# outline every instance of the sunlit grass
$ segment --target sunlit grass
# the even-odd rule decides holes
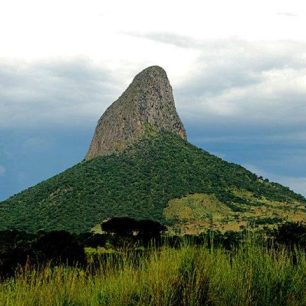
[[[110,253],[103,257],[101,250],[94,268],[89,266],[87,269],[63,267],[46,267],[40,270],[30,270],[22,273],[18,273],[16,277],[5,281],[0,284],[0,305],[134,305],[277,305],[306,305],[306,254],[299,250],[291,254],[284,250],[275,250],[246,243],[235,251],[230,252],[220,248],[211,248],[191,246],[186,245],[178,249],[167,247],[160,249],[153,249],[141,255],[131,256],[131,252],[122,252],[117,255]]]

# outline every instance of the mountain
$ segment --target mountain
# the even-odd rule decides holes
[[[88,152],[86,156],[87,160],[103,155],[109,155],[113,153],[124,151],[128,145],[132,144],[138,141],[144,133],[148,126],[157,130],[166,130],[178,135],[186,140],[186,133],[183,125],[176,111],[172,90],[166,72],[160,66],[153,66],[144,70],[135,77],[133,81],[127,89],[105,112],[100,119],[97,126]]]
[[[184,128],[176,112],[170,84],[163,69],[153,66],[140,73],[125,92],[105,113],[100,119],[90,148],[85,160],[65,171],[0,203],[0,230],[14,228],[31,232],[62,229],[77,233],[91,230],[96,225],[108,218],[116,216],[127,216],[139,219],[153,219],[168,225],[170,230],[176,233],[197,233],[211,227],[223,230],[243,228],[245,226],[262,226],[284,222],[285,220],[306,221],[306,199],[285,187],[261,178],[240,166],[223,160],[187,142]]]
[[[240,166],[222,160],[190,144],[177,135],[167,132],[148,132],[141,140],[120,154],[116,155],[102,156],[82,162],[58,175],[43,182],[1,203],[0,208],[0,229],[15,228],[30,231],[61,229],[77,232],[90,230],[93,226],[112,216],[128,216],[140,219],[149,219],[158,220],[164,223],[182,223],[186,225],[186,206],[182,205],[175,206],[175,202],[197,195],[203,195],[211,199],[206,203],[216,202],[222,210],[225,206],[231,214],[226,212],[224,217],[241,216],[246,210],[255,208],[262,209],[262,217],[268,217],[263,211],[273,207],[287,214],[294,210],[299,214],[305,214],[305,199],[301,196],[280,185],[263,180]],[[207,212],[211,212],[210,207]]]

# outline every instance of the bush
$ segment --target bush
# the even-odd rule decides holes
[[[302,223],[297,223],[289,222],[279,226],[277,230],[273,233],[275,237],[275,241],[280,244],[284,245],[287,247],[293,249],[291,248],[297,247],[304,248],[306,251],[306,225]]]
[[[54,264],[59,264],[64,263],[68,265],[75,265],[77,264],[82,265],[86,263],[86,256],[84,251],[84,247],[78,242],[75,236],[65,231],[53,231],[43,235],[33,244],[33,248],[40,258],[40,262],[48,262],[50,261]]]
[[[150,220],[136,220],[131,218],[125,217],[116,217],[104,222],[101,226],[103,231],[104,231],[122,236],[136,236],[140,238],[147,239],[151,239],[160,236],[161,233],[166,230],[166,227],[158,222]]]

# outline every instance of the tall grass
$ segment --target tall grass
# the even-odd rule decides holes
[[[177,249],[166,247],[159,249],[153,248],[142,256],[125,252],[118,255],[112,254],[102,257],[95,263],[96,267],[84,270],[80,268],[58,267],[54,268],[48,267],[38,270],[31,270],[17,274],[15,278],[10,279],[0,284],[0,305],[121,305],[233,305],[237,306],[258,305],[295,305],[306,305],[306,257],[304,252],[296,250],[293,254],[283,250],[268,249],[254,244],[246,244],[236,250],[230,252],[220,248],[208,248],[204,246],[199,247],[187,245]]]

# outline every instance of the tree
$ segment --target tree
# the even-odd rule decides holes
[[[158,222],[151,220],[136,220],[131,218],[125,217],[117,217],[110,219],[105,222],[101,225],[103,231],[121,236],[126,236],[128,237],[135,236],[141,239],[145,239],[146,240],[154,238],[159,237],[162,232],[166,230],[166,227]]]
[[[33,248],[40,258],[39,262],[45,262],[50,261],[54,264],[58,264],[62,263],[70,265],[80,264],[81,265],[86,263],[86,257],[83,246],[78,242],[75,236],[65,231],[52,231],[42,236],[33,244]]]
[[[280,244],[282,244],[290,248],[293,248],[294,246],[298,246],[306,249],[306,225],[302,223],[298,223],[288,222],[287,223],[280,225],[276,231],[275,236],[275,241]]]

